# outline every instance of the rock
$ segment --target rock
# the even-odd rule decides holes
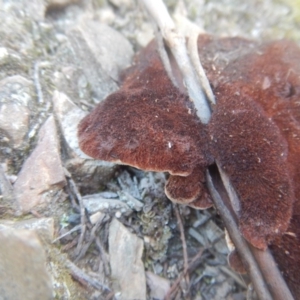
[[[80,2],[80,0],[45,0],[43,1],[47,3],[47,9],[54,9],[56,8],[57,10],[61,8],[67,7],[69,5],[75,4],[79,4]]]
[[[86,159],[90,159],[90,157],[83,153],[80,149],[78,143],[77,132],[77,128],[78,124],[81,120],[86,114],[83,110],[82,110],[69,99],[65,94],[60,92],[56,90],[53,94],[52,102],[54,107],[54,111],[58,121],[64,138],[70,150],[74,152],[73,156],[78,156]]]
[[[146,283],[144,267],[141,259],[143,251],[143,241],[135,235],[129,232],[120,222],[115,219],[114,218],[110,225],[109,232],[109,250],[111,271],[111,275],[115,286],[114,289],[115,292],[119,291],[120,295],[119,299],[126,300],[132,300],[137,299],[141,300],[146,299]]]
[[[1,229],[2,228],[9,227],[13,229],[21,230],[25,229],[26,230],[32,231],[36,233],[41,241],[51,244],[54,238],[54,219],[50,218],[41,218],[39,219],[31,219],[19,221],[15,222],[16,221],[5,220],[1,221],[0,226],[0,231]]]
[[[117,82],[119,77],[119,71],[130,65],[133,54],[132,48],[128,41],[119,33],[108,26],[95,21],[84,19],[77,28],[69,31],[68,36],[75,54],[74,62],[82,69],[91,87],[94,100],[98,102],[104,99],[118,88]]]
[[[84,39],[90,50],[105,73],[115,81],[118,81],[120,71],[121,71],[130,66],[134,53],[131,45],[127,39],[121,34],[119,32],[108,26],[99,22],[87,19],[83,19],[77,29],[81,32],[82,36]]]
[[[19,53],[7,47],[0,47],[0,79],[12,76],[16,76],[16,74],[27,74],[30,67],[29,60],[25,57]]]
[[[99,211],[104,212],[111,211],[115,212],[119,212],[122,214],[129,214],[132,212],[129,206],[125,203],[119,200],[115,199],[109,199],[99,196],[99,194],[94,194],[90,195],[87,195],[83,197],[82,198],[83,204],[86,209],[89,213],[90,214],[92,214]]]
[[[22,299],[27,300],[52,299],[52,284],[51,279],[46,269],[46,260],[44,251],[39,240],[34,232],[26,230],[19,230],[8,228],[0,228],[0,299]]]
[[[133,2],[130,0],[109,0],[109,2],[111,2],[114,6],[118,7],[125,6],[129,8],[132,8]]]
[[[147,271],[146,274],[147,284],[150,289],[150,295],[151,299],[163,300],[167,294],[170,288],[170,284],[169,280],[166,279],[155,274],[151,272]]]
[[[5,202],[8,204],[14,199],[13,188],[9,180],[8,180],[2,167],[2,165],[0,165],[0,195],[2,195],[2,200],[1,198],[2,204]]]
[[[0,81],[0,130],[4,136],[2,139],[8,143],[10,147],[17,148],[21,146],[27,133],[29,128],[30,108],[32,108],[34,102],[33,100],[35,96],[32,82],[23,77],[17,75],[17,76],[8,77]]]
[[[15,1],[10,1],[10,5],[4,5],[5,1],[6,0],[1,0],[0,5],[1,7],[5,7],[6,12],[9,12],[11,16],[12,15],[14,14],[15,10],[18,10],[19,12],[18,16],[23,18],[28,17],[35,21],[40,21],[44,19],[45,4],[46,0],[34,0],[30,1],[30,5],[27,4],[29,3],[25,0]]]
[[[76,105],[63,93],[54,90],[54,92],[52,100],[56,116],[59,123],[62,134],[66,143],[66,149],[69,157],[65,165],[79,185],[84,185],[85,187],[89,187],[93,190],[98,190],[100,186],[106,183],[113,175],[115,173],[116,167],[113,163],[106,162],[92,159],[81,151],[78,144],[77,131],[78,122],[87,114]]]
[[[62,168],[60,157],[60,147],[53,116],[50,116],[39,131],[39,136],[37,145],[31,154],[24,163],[16,181],[14,185],[14,193],[15,191],[17,209],[21,212],[25,213],[36,207],[37,205],[43,207],[51,200],[54,192],[62,188],[66,183],[63,167]]]

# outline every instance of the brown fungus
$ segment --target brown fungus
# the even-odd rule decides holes
[[[300,50],[294,43],[285,41],[272,42],[262,45],[239,38],[218,39],[205,35],[199,37],[198,46],[201,61],[214,91],[217,102],[209,126],[202,125],[196,116],[194,108],[188,97],[172,85],[165,72],[153,43],[142,51],[138,56],[133,67],[126,71],[121,89],[99,104],[79,125],[79,143],[83,151],[95,158],[133,166],[145,170],[169,172],[171,175],[166,185],[166,193],[173,201],[187,204],[193,207],[204,208],[211,206],[210,199],[205,186],[204,169],[216,159],[229,177],[240,199],[239,207],[236,212],[241,232],[251,244],[263,250],[268,244],[295,298],[300,297],[299,283],[300,251],[300,79]],[[232,252],[231,261],[237,261]]]
[[[208,36],[205,41],[199,39],[199,46],[211,49],[215,46],[222,53],[213,61],[214,67],[206,64],[206,69],[211,81],[214,85],[214,90],[218,102],[211,121],[209,131],[213,141],[217,140],[218,147],[214,146],[211,149],[229,176],[241,200],[241,209],[239,215],[239,222],[240,228],[245,237],[254,245],[260,248],[265,248],[268,242],[277,263],[295,298],[300,298],[300,278],[299,274],[300,260],[300,82],[300,49],[295,43],[287,41],[277,41],[255,46],[255,52],[253,44],[242,40],[238,47],[236,37],[230,48],[230,39],[214,39]],[[235,251],[230,257],[230,262],[238,262]],[[212,53],[206,52],[207,58],[206,62],[212,57]],[[220,63],[215,62],[220,59]]]
[[[188,97],[175,88],[166,74],[155,48],[155,44],[153,42],[138,55],[134,66],[127,70],[121,89],[110,96],[96,107],[90,114],[83,119],[79,126],[79,143],[82,150],[87,154],[94,158],[132,166],[143,170],[168,172],[176,177],[170,178],[168,191],[174,201],[186,204],[196,200],[199,208],[206,208],[212,205],[207,193],[202,206],[201,200],[197,198],[206,188],[202,185],[203,180],[196,182],[188,188],[190,195],[176,195],[178,191],[172,190],[171,186],[177,189],[172,183],[174,179],[178,182],[186,180],[184,176],[192,175],[196,166],[202,166],[202,177],[203,175],[203,166],[207,166],[212,160],[207,154],[207,130],[197,117],[193,106]]]

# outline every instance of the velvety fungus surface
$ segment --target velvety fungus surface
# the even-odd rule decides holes
[[[286,41],[279,41],[260,44],[239,38],[218,38],[205,35],[199,37],[198,44],[200,58],[215,94],[217,102],[209,126],[202,125],[196,116],[193,104],[183,92],[174,87],[165,72],[153,42],[138,54],[134,66],[125,71],[121,88],[102,102],[80,123],[78,133],[80,146],[83,151],[94,158],[132,166],[145,170],[169,172],[171,174],[165,188],[167,196],[175,202],[183,203],[201,209],[211,206],[211,201],[205,185],[205,168],[217,160],[229,177],[240,199],[237,215],[240,229],[245,238],[254,246],[264,250],[269,245],[283,274],[296,298],[300,298],[300,154],[300,51],[296,44]],[[231,262],[237,261],[236,253],[232,253]]]

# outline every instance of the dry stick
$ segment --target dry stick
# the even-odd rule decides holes
[[[198,50],[198,39],[200,31],[200,29],[198,30],[194,30],[189,34],[188,43],[188,50],[192,63],[197,75],[200,82],[210,103],[211,107],[212,107],[216,104],[215,97],[212,90],[209,82],[201,63]]]
[[[73,277],[77,280],[84,284],[91,286],[96,289],[99,290],[111,291],[110,290],[110,288],[104,284],[93,278],[87,274],[75,265],[75,264],[68,260],[66,260],[65,265],[67,269],[69,269],[70,272],[72,276]]]
[[[242,260],[247,262],[247,270],[260,300],[272,300],[272,297],[265,285],[264,279],[256,262],[246,242],[242,236],[239,230],[235,221],[230,212],[223,202],[223,201],[218,192],[214,186],[212,179],[210,175],[209,171],[207,171],[207,185],[217,210],[218,210],[234,244],[237,248]]]
[[[158,51],[164,67],[165,71],[166,71],[169,78],[172,82],[173,85],[178,88],[178,84],[173,74],[171,65],[169,57],[167,52],[164,46],[163,38],[161,34],[156,30],[155,35],[158,46]]]
[[[103,220],[104,219],[100,218],[93,227],[90,234],[89,240],[87,241],[83,247],[82,246],[79,253],[78,253],[76,258],[75,261],[76,262],[84,256],[91,245],[96,239],[96,233],[98,229],[99,229],[102,224]]]
[[[81,195],[78,190],[76,185],[72,178],[69,178],[69,181],[70,187],[75,194],[79,204],[80,209],[81,223],[81,233],[78,242],[76,250],[76,254],[77,256],[80,254],[82,247],[85,235],[86,229],[86,225],[85,210],[82,199]]]
[[[54,243],[66,236],[76,231],[81,229],[81,225],[76,225],[76,226],[72,228],[72,229],[65,233],[61,235],[52,241],[52,243]]]
[[[282,276],[272,255],[269,249],[262,251],[248,244],[250,250],[255,258],[258,265],[265,279],[274,298],[279,300],[282,299],[294,299],[285,281]],[[232,207],[235,212],[239,211],[240,207],[239,206],[240,202],[236,193],[230,182],[229,178],[226,174],[217,162],[218,167],[222,180],[222,181],[230,199]]]
[[[262,251],[248,244],[250,250],[255,258],[258,265],[266,281],[270,291],[275,299],[282,300],[280,299],[291,300],[294,298],[293,297],[285,281],[282,276],[272,255],[269,249]],[[239,209],[239,204],[240,202],[237,195],[232,186],[228,177],[225,172],[221,169],[220,165],[217,163],[222,180],[222,181],[230,199],[233,208],[236,213]]]
[[[101,242],[99,237],[96,237],[96,245],[99,251],[101,259],[102,259],[104,266],[104,271],[106,276],[109,276],[110,272],[109,262],[108,257],[108,255],[105,250]]]
[[[247,289],[247,285],[236,272],[233,271],[224,266],[220,266],[221,271],[232,278],[233,280],[234,278],[235,282],[245,289]]]
[[[202,255],[204,251],[208,249],[208,247],[206,247],[201,249],[200,249],[198,253],[197,253],[189,264],[187,270],[181,273],[171,287],[168,292],[164,299],[164,300],[168,300],[172,299],[171,297],[174,292],[178,289],[178,286],[180,282],[185,275],[186,273],[194,264]]]
[[[180,235],[182,243],[183,250],[184,266],[184,271],[186,283],[187,286],[189,286],[189,275],[187,271],[188,271],[188,261],[187,248],[185,236],[184,232],[184,228],[182,222],[182,220],[179,213],[178,207],[175,203],[174,208],[175,212],[179,228],[180,232]]]
[[[198,81],[192,65],[187,52],[185,44],[185,38],[176,32],[175,25],[168,12],[163,2],[160,0],[152,1],[154,0],[140,0],[145,6],[151,16],[152,16],[159,28],[174,57],[183,76],[186,88],[187,88],[190,100],[192,100],[197,111],[197,115],[200,119],[203,124],[207,124],[209,121],[211,115],[210,108],[206,100],[205,94],[201,86]]]

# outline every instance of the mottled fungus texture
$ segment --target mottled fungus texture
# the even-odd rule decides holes
[[[140,52],[135,61],[135,65],[125,72],[123,83],[119,91],[111,95],[101,103],[86,117],[82,121],[79,126],[79,143],[81,148],[85,153],[94,158],[131,166],[148,171],[161,171],[176,175],[176,182],[184,181],[181,186],[186,184],[185,176],[192,174],[197,166],[202,166],[202,175],[205,166],[212,162],[208,155],[207,130],[197,117],[192,102],[173,85],[166,74],[157,52],[155,44],[153,43]],[[167,188],[173,201],[185,204],[197,200],[198,208],[206,208],[212,205],[207,193],[202,205],[198,196],[207,188],[203,186],[203,180],[197,182],[193,179],[194,185],[184,187],[190,195],[184,195],[171,183],[175,180],[170,179],[171,185],[175,187],[174,191]]]
[[[137,55],[134,66],[124,72],[122,85],[119,91],[111,95],[101,103],[80,123],[78,133],[80,146],[83,151],[94,158],[132,166],[145,170],[169,172],[171,174],[165,188],[166,194],[172,201],[186,204],[199,209],[203,209],[211,206],[211,201],[205,185],[204,169],[216,160],[228,175],[240,199],[237,215],[240,230],[246,239],[257,248],[264,249],[269,245],[284,276],[295,298],[300,298],[300,127],[300,51],[297,45],[288,41],[279,41],[260,44],[239,38],[217,38],[204,35],[199,37],[198,44],[200,58],[216,97],[217,103],[214,109],[210,123],[206,126],[201,124],[197,118],[193,104],[183,92],[174,87],[165,72],[153,42]],[[230,258],[233,265],[240,265],[235,251]]]
[[[277,263],[295,298],[300,298],[300,148],[300,49],[295,43],[288,41],[276,41],[260,45],[238,38],[217,39],[209,36],[199,37],[198,44],[200,56],[216,95],[217,103],[209,128],[209,132],[212,143],[211,151],[229,176],[240,198],[239,224],[242,234],[255,246],[264,250],[268,243]],[[234,266],[238,266],[239,259],[235,257],[237,253],[233,252],[229,260]]]
[[[168,180],[165,187],[165,192],[168,198],[174,202],[182,204],[187,204],[192,207],[199,209],[206,209],[212,206],[210,196],[205,184],[205,175],[203,166],[197,166],[191,174],[185,177],[181,176],[171,175]]]

